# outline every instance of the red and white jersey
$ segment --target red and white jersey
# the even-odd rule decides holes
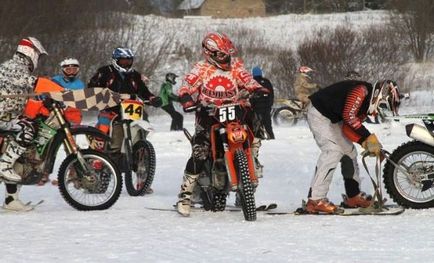
[[[196,102],[203,102],[207,104],[211,103],[217,105],[219,105],[230,102],[236,102],[238,99],[238,95],[239,91],[244,89],[248,91],[249,93],[261,87],[253,78],[251,74],[245,69],[241,59],[233,58],[231,64],[231,70],[227,71],[222,70],[215,66],[205,61],[201,61],[196,64],[190,73],[186,75],[178,92],[179,96],[186,94],[193,96],[197,95]]]

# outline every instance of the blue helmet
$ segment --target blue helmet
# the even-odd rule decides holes
[[[132,66],[134,57],[134,55],[131,49],[119,47],[115,49],[114,50],[112,54],[112,64],[115,68],[117,70],[120,72],[129,72],[132,70]]]
[[[261,68],[257,66],[256,66],[252,69],[252,73],[253,77],[262,77],[263,74]]]

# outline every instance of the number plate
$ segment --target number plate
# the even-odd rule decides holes
[[[122,116],[123,120],[141,120],[143,116],[143,103],[139,101],[133,100],[125,100],[121,102]]]
[[[232,105],[228,106],[220,107],[217,109],[219,110],[218,114],[219,118],[219,121],[222,123],[228,121],[232,121],[236,119],[236,106]]]

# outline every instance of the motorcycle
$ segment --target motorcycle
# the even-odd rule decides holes
[[[290,99],[275,99],[274,106],[271,113],[273,120],[276,125],[282,125],[286,124],[291,126],[296,124],[299,119],[306,118],[306,111],[304,107],[302,102],[297,99],[294,98]]]
[[[154,148],[150,141],[147,140],[147,137],[153,130],[149,122],[143,119],[145,115],[144,107],[145,101],[138,99],[124,99],[120,104],[120,116],[115,118],[111,123],[109,139],[101,138],[96,138],[100,141],[104,141],[104,152],[119,164],[121,172],[125,174],[125,184],[127,192],[131,196],[143,196],[152,184],[154,178],[156,166],[156,156]],[[95,137],[89,136],[91,142]]]
[[[210,130],[210,142],[211,154],[205,163],[205,168],[198,180],[198,184],[194,190],[192,200],[201,198],[205,210],[218,211],[224,211],[226,206],[226,199],[230,191],[239,194],[241,206],[245,220],[250,221],[256,221],[255,189],[258,183],[255,171],[254,160],[250,148],[254,137],[252,132],[245,122],[247,111],[245,107],[239,103],[231,103],[219,106],[215,105],[209,105],[197,108],[200,110],[204,110],[208,111],[209,115],[214,117],[217,123],[213,125]],[[188,131],[184,129],[187,138],[192,142],[192,137]]]
[[[48,106],[49,114],[47,117],[41,116],[36,117],[35,121],[39,129],[31,145],[21,157],[16,162],[14,166],[15,171],[22,177],[21,185],[33,185],[38,183],[45,174],[52,174],[55,160],[59,153],[59,149],[62,144],[66,153],[66,157],[61,164],[58,173],[58,187],[62,196],[67,203],[76,209],[85,211],[92,210],[102,210],[110,208],[119,198],[122,186],[121,176],[115,163],[104,153],[89,149],[82,150],[77,144],[74,135],[84,133],[91,134],[95,136],[106,136],[93,127],[81,126],[71,126],[67,119],[65,112],[61,103],[54,101]],[[1,131],[1,153],[4,153],[9,142],[13,139],[14,133],[9,131]]]
[[[387,160],[383,172],[383,179],[385,188],[394,201],[400,205],[409,208],[420,209],[434,207],[434,189],[433,185],[434,179],[434,114],[428,114],[424,115],[419,115],[425,126],[417,124],[410,124],[406,125],[406,135],[415,140],[403,144],[394,150],[391,154],[385,151],[385,156]]]

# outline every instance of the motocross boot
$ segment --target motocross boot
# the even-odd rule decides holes
[[[349,208],[358,208],[360,207],[365,208],[370,206],[371,204],[372,196],[368,195],[367,196],[365,192],[360,192],[359,194],[355,196],[350,198],[346,198],[344,201],[345,206]]]
[[[192,175],[192,174],[185,173],[183,177],[183,183],[181,186],[181,190],[178,196],[179,197],[179,201],[177,203],[177,210],[181,215],[186,216],[186,217],[190,215],[191,203],[191,197],[193,190],[197,183],[199,176],[199,174]]]
[[[259,149],[261,145],[261,140],[258,138],[254,138],[254,139],[251,146],[251,150],[254,161],[255,169],[255,174],[257,178],[262,178],[263,176],[263,166],[259,161],[258,156],[259,158]]]
[[[18,196],[20,190],[20,186],[15,186],[17,187],[15,192],[13,193],[9,193],[7,189],[5,192],[5,201],[3,205],[4,210],[17,211],[22,211],[24,212],[32,210],[33,208],[32,206],[22,203]],[[7,188],[8,190],[8,185]]]
[[[323,213],[330,214],[336,213],[338,209],[336,205],[335,205],[326,198],[322,198],[324,199],[315,200],[309,199],[306,205],[306,212],[313,214]]]
[[[18,182],[22,180],[21,176],[17,174],[13,168],[14,165],[17,159],[25,152],[26,148],[21,146],[16,142],[14,141],[10,141],[5,151],[0,157],[0,177],[6,180],[7,181],[14,182]]]

